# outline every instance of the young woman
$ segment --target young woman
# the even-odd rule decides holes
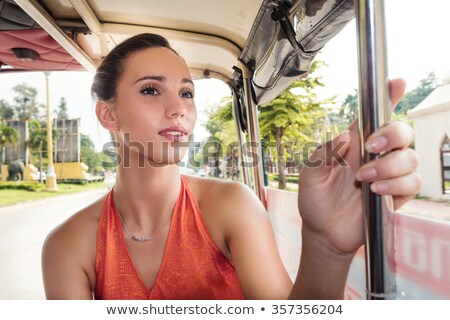
[[[104,197],[77,213],[53,231],[46,239],[43,250],[43,274],[46,296],[50,299],[228,299],[342,298],[349,266],[356,251],[363,243],[361,197],[355,181],[370,181],[373,190],[378,193],[392,195],[396,209],[416,194],[422,182],[416,173],[417,157],[408,147],[413,139],[412,130],[406,125],[394,122],[378,130],[369,140],[366,147],[370,152],[390,152],[385,156],[359,168],[359,144],[355,125],[337,138],[343,145],[339,152],[348,166],[325,163],[318,167],[304,167],[299,180],[299,207],[302,218],[302,257],[297,280],[292,284],[279,257],[267,213],[255,194],[243,184],[181,175],[176,164],[185,155],[188,138],[193,131],[196,120],[196,109],[194,103],[194,86],[187,65],[162,36],[151,34],[141,34],[127,40],[112,50],[99,67],[92,86],[93,96],[97,99],[96,113],[101,125],[113,134],[118,154],[117,180],[113,190]],[[391,81],[391,98],[394,106],[404,93],[404,81]],[[313,155],[312,161],[325,160],[325,151],[330,145],[331,141]]]

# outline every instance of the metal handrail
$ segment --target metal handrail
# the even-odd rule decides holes
[[[361,142],[361,153],[363,164],[379,157],[381,155],[375,155],[365,151],[364,146],[367,139],[376,129],[390,121],[390,105],[388,88],[384,14],[384,0],[357,0],[355,4],[355,14],[357,22],[357,26],[359,61],[359,96],[360,112],[359,123]],[[388,254],[393,254],[393,230],[391,221],[393,217],[392,198],[375,194],[370,190],[370,183],[362,183],[363,207],[364,211],[366,243],[365,247],[366,257],[366,289],[367,299],[374,300],[394,299],[396,294],[395,268]]]

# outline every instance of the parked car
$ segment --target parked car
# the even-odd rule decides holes
[[[38,171],[31,174],[33,180],[38,181],[42,178],[42,180],[46,180],[46,173],[42,171]]]

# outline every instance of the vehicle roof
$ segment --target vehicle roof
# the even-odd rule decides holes
[[[46,29],[52,38],[55,38],[70,55],[75,57],[85,69],[93,71],[107,53],[116,45],[131,35],[144,32],[155,32],[167,37],[173,46],[186,60],[192,72],[200,77],[207,70],[218,73],[217,77],[230,77],[247,39],[253,23],[263,1],[259,0],[211,0],[167,1],[145,0],[127,0],[125,5],[123,1],[98,0],[44,0],[40,1],[6,0],[0,2],[3,20],[7,19],[13,8],[17,13],[19,9],[15,4],[19,5],[36,23]],[[32,45],[35,39],[29,22],[22,18],[23,40],[26,41],[26,29],[32,35],[29,40]],[[67,36],[77,39],[72,45],[70,39],[59,40],[65,37],[56,30],[55,26],[49,25],[50,19],[67,32]],[[14,30],[5,30],[5,24],[3,21],[3,30],[13,34],[19,27]],[[20,25],[20,18],[13,21]],[[22,62],[18,67],[27,68]],[[73,66],[66,69],[79,69]]]
[[[100,0],[0,0],[0,73],[27,70],[86,70],[94,72],[101,61],[118,43],[133,35],[146,32],[160,34],[166,37],[187,63],[194,79],[213,77],[229,83],[235,91],[242,87],[242,76],[245,72],[252,77],[253,97],[257,103],[264,103],[274,98],[297,79],[307,73],[316,54],[354,15],[353,0],[240,0],[172,0],[168,1],[152,0],[132,0],[122,1]]]

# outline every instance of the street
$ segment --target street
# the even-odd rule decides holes
[[[41,273],[41,249],[45,238],[51,230],[74,213],[97,199],[106,193],[106,188],[71,195],[67,195],[15,205],[0,208],[0,299],[45,299]]]

